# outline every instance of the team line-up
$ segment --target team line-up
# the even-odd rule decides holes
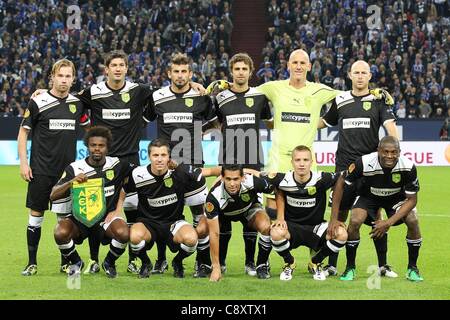
[[[401,155],[391,96],[383,89],[368,90],[371,76],[369,64],[362,60],[354,62],[348,74],[353,89],[345,92],[305,80],[312,66],[305,50],[294,50],[289,58],[290,79],[268,82],[255,88],[248,85],[254,68],[252,59],[245,53],[235,54],[230,61],[231,83],[221,80],[211,83],[206,90],[193,81],[189,57],[175,53],[168,69],[171,85],[154,91],[150,86],[125,80],[128,69],[127,55],[120,51],[113,51],[105,59],[106,80],[74,94],[69,93],[76,73],[73,63],[66,59],[59,60],[52,68],[50,90],[39,90],[32,96],[20,127],[18,139],[21,177],[28,182],[26,206],[30,211],[27,235],[29,261],[21,274],[29,276],[37,273],[37,253],[45,211],[50,208],[59,216],[54,236],[61,254],[61,271],[74,275],[80,273],[85,266],[75,247],[88,238],[91,258],[84,272],[95,273],[100,271],[99,244],[109,244],[109,251],[101,264],[108,278],[117,277],[116,260],[129,248],[128,270],[142,278],[168,270],[166,247],[176,254],[171,263],[174,277],[184,277],[183,259],[197,251],[194,276],[217,281],[226,273],[226,258],[232,222],[242,222],[245,251],[245,273],[263,279],[271,278],[269,255],[272,248],[285,260],[279,280],[291,280],[297,263],[290,251],[302,245],[312,249],[308,268],[314,280],[323,280],[337,274],[338,251],[346,247],[347,266],[340,280],[351,281],[356,277],[356,253],[360,240],[359,229],[363,223],[370,224],[381,276],[398,277],[387,263],[387,232],[391,226],[406,223],[408,253],[407,280],[423,281],[416,264],[422,240],[416,210],[419,185],[415,165]],[[201,135],[194,135],[194,124],[202,122],[202,132],[217,129],[223,133],[233,130],[258,132],[253,145],[236,142],[239,137],[223,134],[220,151],[221,167],[203,168],[202,152],[191,152],[201,149]],[[317,171],[312,145],[317,130],[328,126],[339,126],[335,173]],[[139,143],[143,126],[156,120],[158,137],[148,146],[149,166],[139,166]],[[259,128],[261,120],[273,133],[267,166],[263,167]],[[86,159],[75,161],[77,124],[86,128],[84,142],[90,153]],[[150,261],[147,252],[156,243],[158,254],[155,264]],[[189,206],[194,224],[188,223],[183,215],[184,205]],[[188,130],[193,138],[187,141],[175,133],[180,129]],[[30,163],[27,158],[26,142],[30,132],[32,141]],[[209,176],[218,176],[209,191],[204,178]],[[332,207],[330,222],[326,222],[324,216],[328,201]],[[378,133],[382,125],[389,134],[379,142]],[[325,104],[331,105],[322,117],[320,112]],[[329,202],[326,195],[331,187],[333,191]],[[388,219],[381,218],[383,209]],[[326,257],[329,265],[322,266]],[[255,263],[256,242],[258,251]]]

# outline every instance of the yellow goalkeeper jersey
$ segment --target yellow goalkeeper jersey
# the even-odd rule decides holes
[[[273,108],[274,128],[272,136],[272,144],[269,153],[269,158],[266,170],[273,172],[286,172],[292,169],[291,162],[291,153],[294,148],[299,145],[303,145],[308,146],[312,150],[314,162],[313,171],[316,168],[314,152],[312,146],[317,130],[317,126],[320,119],[320,112],[323,105],[331,101],[340,92],[322,84],[310,82],[306,82],[306,86],[300,89],[297,89],[289,85],[289,80],[283,80],[268,82],[259,86],[258,90],[263,93],[272,102]]]

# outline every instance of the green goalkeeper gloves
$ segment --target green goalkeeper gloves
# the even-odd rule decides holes
[[[378,88],[370,90],[369,89],[369,93],[373,95],[377,99],[379,100],[384,99],[386,105],[391,106],[395,105],[394,104],[394,100],[390,94],[384,89]]]

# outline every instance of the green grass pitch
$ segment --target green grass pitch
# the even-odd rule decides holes
[[[119,277],[113,280],[107,279],[102,271],[96,275],[82,275],[79,289],[69,289],[67,285],[67,277],[59,273],[59,253],[53,239],[52,233],[56,217],[50,212],[46,213],[38,257],[39,269],[38,274],[32,277],[24,277],[19,274],[27,260],[25,227],[27,223],[28,213],[25,207],[26,183],[20,179],[18,166],[0,166],[0,228],[0,299],[168,299],[172,300],[247,299],[275,300],[296,299],[450,299],[450,277],[448,268],[450,255],[450,208],[449,191],[450,171],[448,167],[418,167],[421,185],[418,208],[421,229],[424,241],[420,252],[419,267],[425,281],[421,283],[411,283],[405,279],[407,260],[407,249],[405,241],[406,229],[404,225],[390,229],[388,260],[400,277],[396,279],[388,279],[382,278],[380,282],[367,272],[369,266],[377,264],[376,256],[367,226],[361,230],[361,242],[357,257],[357,279],[350,283],[341,282],[337,277],[332,277],[323,282],[314,281],[306,270],[309,253],[304,247],[293,252],[297,260],[297,267],[292,281],[286,283],[278,279],[283,260],[273,251],[271,255],[272,278],[268,280],[260,280],[244,275],[244,253],[241,228],[238,223],[233,225],[233,234],[228,255],[227,264],[228,270],[223,280],[218,283],[211,283],[206,279],[192,279],[194,257],[189,257],[185,262],[187,278],[183,279],[173,279],[171,269],[164,275],[152,276],[148,279],[142,280],[126,272],[127,253],[118,262]],[[87,242],[78,248],[83,260],[88,261]],[[342,272],[345,265],[345,251],[339,257],[338,270]],[[101,258],[105,256],[108,247],[102,247],[100,254]],[[156,247],[149,253],[154,262]],[[369,289],[368,283],[375,285],[376,289]],[[168,251],[169,261],[173,255]]]

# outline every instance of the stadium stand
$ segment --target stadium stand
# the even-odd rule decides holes
[[[77,81],[72,90],[78,90],[103,79],[103,54],[114,49],[123,49],[129,56],[129,79],[151,84],[156,88],[169,84],[165,71],[171,54],[176,51],[187,53],[192,58],[195,82],[208,83],[213,80],[228,77],[228,63],[231,47],[230,39],[233,26],[231,19],[231,1],[204,0],[152,1],[133,0],[107,1],[60,1],[56,0],[34,1],[21,0],[17,1],[0,1],[0,116],[22,116],[32,92],[37,88],[45,88],[51,66],[59,59],[65,57],[73,61],[77,69]],[[81,26],[80,30],[69,30],[66,23],[70,17],[66,8],[73,3],[80,6]]]

